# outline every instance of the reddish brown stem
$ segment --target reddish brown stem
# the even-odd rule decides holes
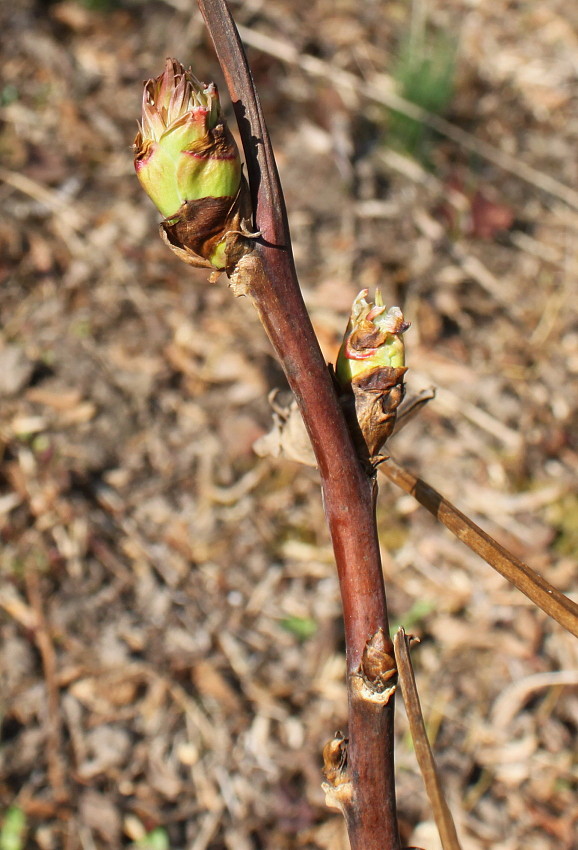
[[[325,510],[334,547],[343,604],[349,690],[349,740],[347,768],[352,787],[351,805],[344,808],[352,850],[399,850],[393,767],[393,699],[378,710],[352,697],[351,679],[357,674],[367,640],[382,629],[388,636],[388,618],[375,519],[375,481],[359,463],[301,294],[292,255],[285,207],[274,156],[255,88],[239,36],[224,0],[198,0],[223,70],[240,129],[254,205],[255,226],[261,235],[251,259],[251,272],[247,287],[297,400],[315,451],[322,482]],[[393,656],[391,641],[387,640]]]

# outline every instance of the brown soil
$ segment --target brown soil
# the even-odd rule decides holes
[[[343,641],[338,587],[315,472],[287,461],[256,458],[252,443],[270,427],[269,391],[285,382],[250,304],[177,260],[157,238],[158,215],[134,179],[131,149],[144,79],[161,73],[166,54],[191,64],[198,77],[221,80],[197,7],[186,1],[83,4],[22,0],[1,4],[0,156],[0,536],[0,814],[15,805],[26,814],[25,850],[117,850],[157,829],[158,850],[346,849],[341,816],[324,808],[320,750],[336,729],[346,729]],[[389,112],[373,95],[390,92],[396,52],[410,25],[409,3],[368,0],[253,0],[231,5],[238,21],[248,28],[249,54],[278,157],[304,294],[327,358],[334,358],[352,299],[361,288],[381,286],[387,304],[399,304],[413,324],[407,335],[409,395],[434,384],[438,398],[390,444],[391,454],[443,492],[505,545],[575,599],[578,539],[578,192],[578,8],[561,0],[540,3],[433,1],[426,7],[433,26],[459,40],[456,92],[446,118],[469,136],[430,138],[426,167],[392,149]],[[578,845],[578,644],[404,495],[382,481],[378,509],[391,617],[423,640],[413,656],[426,719],[464,850],[574,850]],[[398,795],[403,837],[408,845],[439,848],[400,703],[397,728]]]

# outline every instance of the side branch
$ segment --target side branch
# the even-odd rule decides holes
[[[431,486],[389,458],[380,469],[389,479],[407,493],[411,495],[457,537],[546,613],[572,634],[578,637],[578,605],[562,593],[536,572],[505,549]]]

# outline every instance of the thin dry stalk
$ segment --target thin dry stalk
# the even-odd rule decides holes
[[[299,289],[292,253],[283,197],[272,149],[258,98],[237,31],[224,0],[198,0],[215,46],[236,114],[243,143],[257,230],[261,233],[254,250],[241,260],[231,282],[236,293],[250,295],[285,371],[300,408],[315,452],[322,482],[325,509],[336,557],[344,613],[349,699],[349,741],[337,744],[334,786],[339,792],[331,801],[344,811],[352,850],[400,850],[397,822],[393,765],[393,700],[384,682],[389,681],[394,664],[392,643],[388,635],[388,618],[375,519],[375,479],[359,461]],[[365,698],[367,689],[378,701]]]
[[[41,657],[47,697],[46,706],[46,750],[49,780],[56,803],[67,799],[64,769],[61,755],[62,751],[62,727],[59,690],[57,680],[57,664],[55,651],[44,612],[42,594],[39,584],[40,580],[37,569],[32,567],[24,571],[27,595],[36,620],[34,638]]]
[[[394,638],[394,647],[399,676],[399,680],[417,760],[420,769],[444,850],[461,850],[453,819],[445,798],[427,735],[419,698],[409,649],[412,637],[405,634],[404,628],[400,628]]]
[[[573,635],[578,637],[578,605],[558,590],[545,579],[505,549],[426,482],[411,473],[390,458],[379,468],[390,480],[415,499],[450,530],[453,534],[475,552],[542,610]]]

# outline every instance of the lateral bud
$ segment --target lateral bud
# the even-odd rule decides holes
[[[332,739],[327,742],[323,749],[323,759],[324,763],[323,772],[328,782],[335,786],[349,780],[347,773],[347,750],[348,740],[341,731],[337,731]]]
[[[380,627],[366,642],[358,669],[350,674],[351,678],[351,690],[352,698],[374,706],[376,711],[381,710],[389,701],[396,691],[397,687],[397,667],[393,653],[393,645],[388,635]]]
[[[140,183],[164,217],[161,227],[161,235],[166,244],[185,262],[193,266],[231,273],[238,259],[251,248],[250,233],[251,204],[247,182],[243,176],[238,148],[221,112],[218,92],[214,83],[206,84],[200,81],[178,61],[167,58],[163,74],[144,83],[141,121],[134,145],[134,165]]]
[[[395,659],[393,655],[393,645],[388,635],[380,627],[366,643],[362,656],[360,671],[367,683],[377,691],[383,691],[391,685],[391,681],[397,674],[397,669]]]
[[[367,299],[368,289],[360,291],[353,303],[351,315],[338,356],[335,371],[336,377],[341,393],[341,402],[360,453],[374,463],[384,459],[378,452],[394,429],[398,408],[404,398],[405,353],[402,335],[409,327],[399,307],[390,307],[388,311],[382,301],[380,291],[376,290],[375,303]]]
[[[323,751],[323,772],[327,781],[321,784],[325,794],[325,802],[329,807],[344,811],[351,801],[353,791],[347,767],[347,752],[348,740],[339,730],[325,745]]]

